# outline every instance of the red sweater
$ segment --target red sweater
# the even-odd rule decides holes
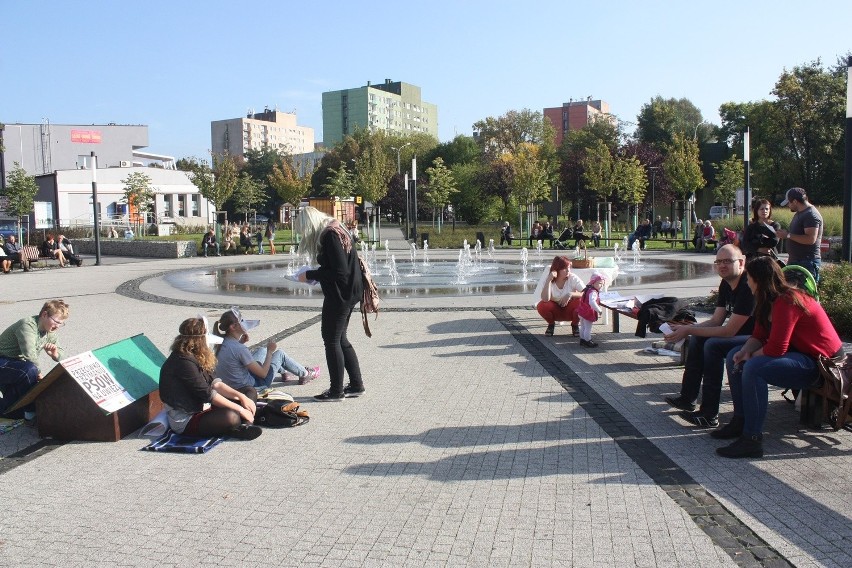
[[[798,307],[786,296],[779,298],[773,303],[771,313],[771,329],[767,330],[759,323],[755,324],[753,337],[763,342],[763,353],[768,356],[781,357],[791,349],[816,358],[820,355],[831,357],[840,349],[842,343],[821,305],[809,295],[794,291],[801,298],[807,312]]]

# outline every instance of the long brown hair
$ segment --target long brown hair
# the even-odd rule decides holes
[[[556,256],[553,260],[550,269],[551,272],[555,271],[557,272],[562,269],[567,269],[570,271],[572,264],[567,256]]]
[[[179,330],[180,335],[177,336],[171,346],[171,351],[186,355],[190,355],[195,358],[202,368],[208,372],[212,372],[216,365],[216,360],[215,356],[209,347],[206,340],[207,330],[203,319],[197,318],[189,318],[181,323]]]
[[[759,222],[759,217],[758,212],[762,205],[769,205],[770,209],[770,214],[768,219],[771,223],[772,206],[771,202],[766,199],[754,199],[752,202],[751,207],[753,215],[750,222],[755,223]]]
[[[770,256],[759,256],[754,258],[746,264],[745,269],[746,273],[751,279],[755,285],[754,295],[755,303],[754,315],[757,322],[767,330],[770,326],[770,316],[773,303],[784,296],[793,304],[807,313],[803,298],[803,293],[787,283],[777,262]]]

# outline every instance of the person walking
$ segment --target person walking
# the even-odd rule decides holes
[[[788,255],[787,264],[801,266],[807,269],[818,283],[821,263],[821,254],[820,247],[824,225],[822,216],[819,212],[808,200],[805,190],[798,187],[788,189],[784,200],[780,205],[787,206],[794,215],[788,230],[780,229],[776,232],[779,238],[787,239],[786,248]]]
[[[353,244],[351,235],[343,224],[313,207],[308,206],[302,210],[294,223],[294,229],[303,236],[299,248],[320,266],[298,274],[299,282],[317,281],[320,285],[324,295],[321,316],[321,331],[330,379],[330,389],[313,397],[319,401],[339,401],[346,397],[354,398],[362,395],[365,391],[359,360],[354,348],[346,336],[353,307],[363,299],[363,278],[357,253]],[[344,387],[344,369],[349,377],[349,383]]]

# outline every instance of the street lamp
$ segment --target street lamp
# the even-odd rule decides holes
[[[694,130],[693,140],[697,140],[697,129],[701,126],[707,124],[706,121],[702,121],[695,125]]]
[[[649,166],[648,168],[652,174],[652,191],[651,214],[651,219],[652,223],[655,222],[656,217],[655,214],[655,177],[656,171],[661,168],[658,166]]]
[[[401,173],[400,156],[401,150],[407,146],[411,145],[411,142],[407,142],[409,143],[404,144],[398,148],[394,147],[391,147],[392,150],[396,151],[397,155],[397,167],[398,165],[397,172],[399,176]]]

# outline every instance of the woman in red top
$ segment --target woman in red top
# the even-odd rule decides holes
[[[813,386],[820,378],[816,360],[820,355],[831,357],[842,354],[842,343],[821,305],[809,295],[787,284],[777,262],[770,257],[756,257],[745,266],[749,284],[755,299],[755,327],[752,335],[741,348],[734,349],[728,355],[726,363],[734,407],[734,416],[729,424],[712,432],[711,436],[720,439],[739,438],[733,444],[716,450],[722,457],[763,457],[762,433],[768,407],[768,384],[794,389],[804,389]]]

